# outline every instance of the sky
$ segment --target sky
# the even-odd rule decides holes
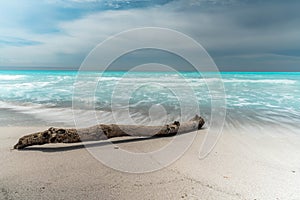
[[[113,35],[130,29],[148,27],[159,27],[171,29],[184,33],[202,45],[213,59],[220,71],[300,71],[300,1],[294,0],[209,0],[81,0],[14,0],[6,1],[2,0],[0,4],[0,69],[77,69],[91,50],[97,45]],[[129,63],[136,58],[129,56],[125,62]],[[179,68],[185,71],[185,66],[178,61]],[[177,61],[175,59],[168,59],[167,54],[164,59]],[[157,52],[151,56],[159,56]]]

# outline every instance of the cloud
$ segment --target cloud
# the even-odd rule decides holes
[[[237,56],[231,55],[229,56],[216,58],[215,61],[222,63],[226,67],[223,67],[223,70],[230,71],[299,71],[300,56],[289,56],[267,53],[265,54],[263,53],[261,54],[235,55]]]
[[[34,46],[26,45],[19,46],[6,43],[0,47],[2,59],[0,62],[0,66],[19,66],[23,65],[30,66],[49,66],[78,67],[89,51],[96,45],[110,36],[128,29],[149,26],[154,26],[174,29],[189,35],[205,47],[222,69],[248,69],[259,70],[261,65],[269,69],[280,70],[278,64],[285,65],[285,69],[293,69],[300,64],[298,57],[300,50],[300,27],[296,24],[300,24],[300,13],[296,10],[300,5],[296,0],[288,4],[280,1],[269,2],[243,1],[195,0],[175,1],[155,1],[149,6],[145,0],[140,6],[137,1],[127,1],[132,6],[126,7],[122,1],[122,9],[104,7],[91,11],[86,8],[89,3],[104,3],[109,1],[83,0],[63,1],[74,4],[82,4],[83,8],[75,6],[78,13],[68,17],[64,16],[75,8],[61,8],[57,6],[50,6],[58,15],[64,12],[63,16],[50,18],[49,30],[44,32],[30,30],[47,28],[48,24],[38,23],[38,25],[30,24],[24,26],[1,27],[2,36],[16,38],[22,38],[30,44],[30,41],[37,42]],[[113,3],[121,5],[120,1],[114,0]],[[56,0],[57,5],[62,1]],[[2,42],[8,40],[1,38]],[[257,59],[256,63],[251,59]]]
[[[78,8],[95,11],[96,10],[116,10],[114,9],[121,10],[135,8],[143,8],[158,5],[163,5],[167,3],[173,1],[171,0],[47,0],[46,2],[49,4],[62,6],[65,7]]]

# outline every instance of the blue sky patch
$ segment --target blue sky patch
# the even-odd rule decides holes
[[[19,47],[24,46],[30,46],[42,44],[41,42],[25,39],[21,38],[11,37],[1,37],[0,35],[0,46],[15,46]]]

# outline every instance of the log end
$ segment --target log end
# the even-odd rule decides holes
[[[22,143],[19,142],[13,146],[13,149],[22,149]]]
[[[15,149],[22,149],[26,147],[25,142],[26,144],[25,140],[26,142],[26,137],[25,136],[20,138],[19,139],[17,143],[18,144],[16,144],[12,147]]]
[[[28,147],[28,139],[27,141],[26,137],[23,137],[19,139],[17,144],[16,144],[12,147],[15,149],[24,149],[27,145]]]
[[[195,115],[195,117],[194,117],[189,121],[197,121],[198,123],[198,130],[200,130],[203,126],[205,124],[205,120],[200,116],[199,115]]]

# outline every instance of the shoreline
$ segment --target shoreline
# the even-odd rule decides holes
[[[300,195],[297,187],[300,183],[300,166],[299,151],[300,140],[290,136],[272,137],[268,135],[258,139],[249,135],[225,132],[211,154],[203,160],[198,160],[199,145],[202,141],[204,134],[197,137],[193,144],[183,156],[169,166],[158,171],[142,174],[133,174],[117,171],[106,166],[92,156],[84,147],[77,143],[71,144],[49,144],[20,151],[11,149],[19,137],[25,134],[46,129],[46,127],[0,127],[0,156],[1,160],[0,185],[0,199],[83,199],[201,199],[299,199]],[[171,138],[161,138],[154,140],[147,140],[119,143],[117,147],[131,151],[144,149],[152,150],[160,147],[169,142]]]

